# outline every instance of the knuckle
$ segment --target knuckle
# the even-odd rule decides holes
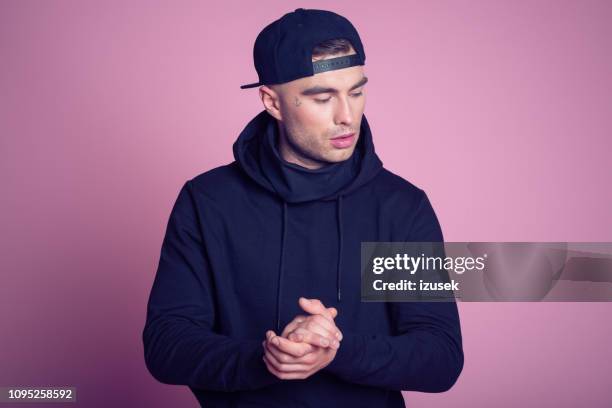
[[[325,324],[326,320],[328,320],[323,317],[324,316],[319,315],[313,316],[314,323],[315,322],[319,324]]]

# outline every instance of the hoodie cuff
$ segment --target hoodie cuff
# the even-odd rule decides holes
[[[341,340],[339,348],[334,359],[325,369],[325,370],[346,380],[351,374],[356,375],[355,369],[364,351],[365,340],[363,335],[343,332],[343,339]]]
[[[257,340],[255,341],[249,341],[245,344],[244,353],[245,357],[243,361],[243,370],[241,370],[244,376],[242,380],[245,389],[249,389],[253,390],[277,383],[282,380],[269,372],[263,360],[264,352],[261,341]]]

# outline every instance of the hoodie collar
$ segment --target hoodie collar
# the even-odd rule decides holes
[[[360,157],[357,151],[348,159],[341,162],[328,164],[318,169],[309,169],[286,161],[281,155],[278,149],[279,133],[276,121],[269,121],[264,136],[263,141],[260,145],[260,157],[262,161],[262,172],[273,187],[276,193],[286,201],[292,203],[310,201],[333,195],[347,185],[353,180],[359,169]]]
[[[375,153],[370,130],[364,114],[362,118],[359,140],[352,156],[343,162],[333,163],[314,170],[290,163],[283,159],[277,147],[279,133],[276,120],[264,110],[248,123],[234,144],[233,149],[235,158],[245,172],[261,186],[274,193],[287,203],[296,203],[317,200],[332,200],[337,198],[339,194],[346,194],[373,178],[382,167],[382,163]]]

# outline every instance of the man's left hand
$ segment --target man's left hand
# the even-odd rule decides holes
[[[300,298],[299,303],[303,310],[311,314],[310,316],[298,316],[284,328],[282,335],[278,336],[271,330],[266,333],[266,339],[263,344],[265,350],[264,361],[269,371],[281,379],[303,379],[308,377],[327,366],[335,357],[342,335],[333,322],[338,310],[334,308],[327,308],[317,299]]]
[[[269,371],[280,379],[305,379],[327,366],[334,359],[337,349],[326,347],[310,346],[314,350],[301,355],[297,355],[295,345],[304,343],[297,343],[277,335],[271,330],[266,333],[266,339],[263,343],[265,351],[263,359]]]

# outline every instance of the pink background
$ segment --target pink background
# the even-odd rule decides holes
[[[147,296],[152,283],[169,212],[183,182],[208,169],[232,161],[231,145],[246,123],[263,108],[255,90],[239,90],[239,85],[257,80],[251,58],[254,39],[265,24],[296,7],[331,9],[349,18],[359,30],[367,52],[368,100],[366,110],[378,151],[386,167],[428,191],[448,241],[612,241],[611,145],[612,111],[612,3],[607,1],[440,1],[228,2],[214,7],[206,2],[0,1],[0,142],[2,283],[0,287],[0,386],[76,385],[81,406],[196,406],[188,388],[158,384],[145,369],[141,340]],[[453,390],[443,394],[405,393],[410,407],[529,407],[610,406],[612,379],[612,303],[518,304],[460,303],[466,361],[464,370]]]

